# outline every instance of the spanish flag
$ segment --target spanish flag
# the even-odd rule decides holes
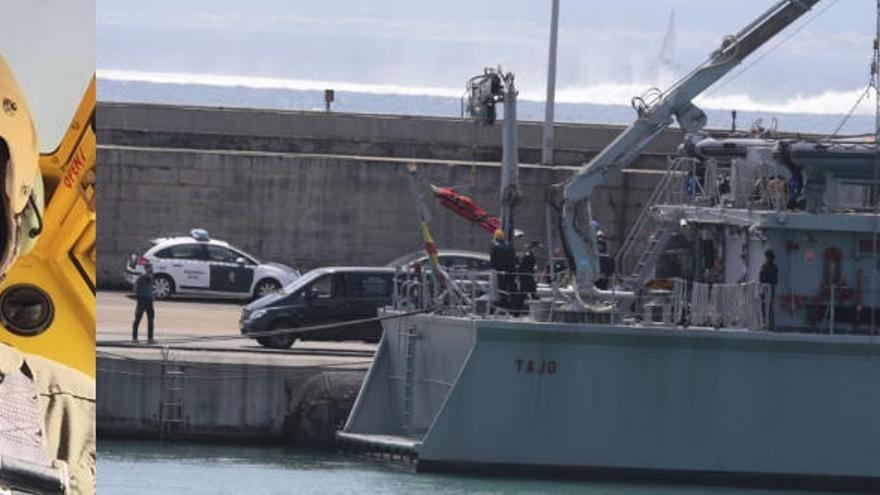
[[[438,255],[438,250],[426,222],[422,219],[421,223],[423,239],[426,253],[427,253],[431,261],[433,272],[442,288],[446,288],[447,284],[444,272],[441,270]]]

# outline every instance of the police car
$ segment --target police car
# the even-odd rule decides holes
[[[301,276],[297,270],[279,263],[265,263],[223,241],[210,238],[207,231],[194,228],[189,236],[153,239],[141,254],[133,253],[126,266],[125,273],[126,279],[133,284],[144,271],[144,264],[151,263],[154,271],[154,298],[165,299],[175,295],[207,296],[246,299],[258,298],[278,290]]]

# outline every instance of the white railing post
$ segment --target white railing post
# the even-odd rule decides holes
[[[829,316],[830,314],[829,320],[830,318],[829,324],[830,334],[834,335],[835,331],[835,287],[832,282],[830,293],[830,309]]]

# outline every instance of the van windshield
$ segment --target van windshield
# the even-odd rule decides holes
[[[299,290],[312,282],[322,275],[328,272],[322,269],[316,269],[308,272],[283,288],[282,290],[284,294],[291,294]]]

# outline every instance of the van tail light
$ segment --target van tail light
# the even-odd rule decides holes
[[[143,266],[147,264],[148,264],[148,260],[144,257],[142,256],[137,259],[137,265],[139,266]]]

